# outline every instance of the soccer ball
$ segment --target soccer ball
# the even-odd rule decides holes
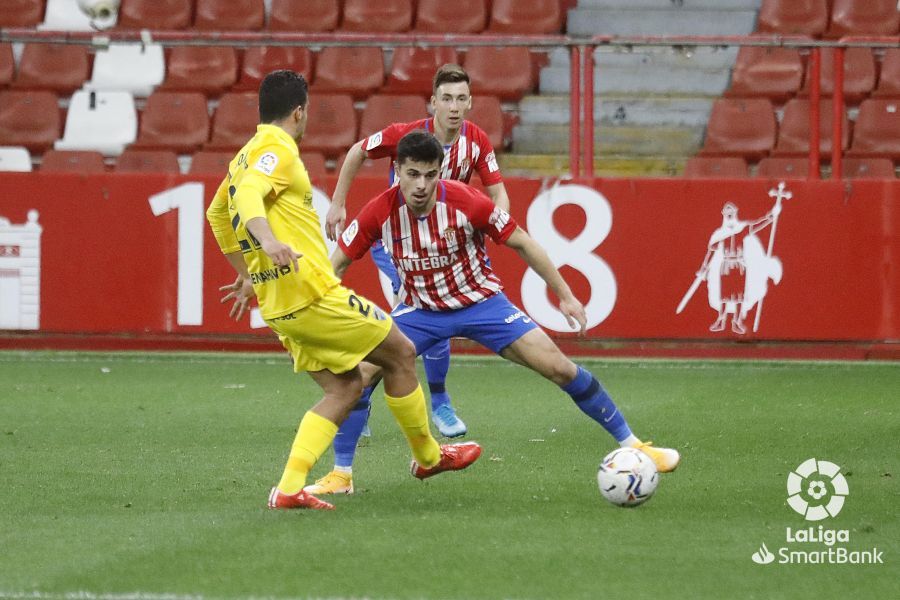
[[[78,5],[82,12],[92,19],[104,21],[110,18],[117,14],[120,4],[120,0],[78,0]]]
[[[636,506],[648,500],[654,493],[658,484],[658,474],[655,464],[649,456],[637,449],[628,447],[623,447],[610,452],[603,460],[599,468],[597,476],[598,485],[602,496],[612,503],[619,506]]]

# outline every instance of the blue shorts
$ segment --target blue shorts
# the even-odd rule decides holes
[[[373,244],[370,250],[372,258],[379,270],[383,273],[390,279],[394,295],[397,295],[401,286],[401,280],[396,267],[393,262],[390,254],[384,247],[383,243],[379,240]]]
[[[511,303],[505,295],[500,293],[474,305],[462,309],[443,311],[435,311],[413,308],[400,303],[391,313],[395,322],[400,329],[415,345],[417,354],[421,354],[437,343],[452,337],[464,337],[477,342],[498,354],[504,349],[537,326],[525,312]]]

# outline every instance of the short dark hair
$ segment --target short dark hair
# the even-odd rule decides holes
[[[268,123],[285,118],[299,106],[306,107],[308,100],[308,83],[302,75],[290,70],[277,70],[268,74],[260,84],[259,93],[259,114],[261,123]]]
[[[443,64],[437,71],[433,79],[433,91],[436,95],[439,86],[445,83],[453,83],[464,82],[469,84],[470,80],[466,71],[459,64]]]
[[[437,162],[439,167],[443,161],[444,153],[442,145],[432,134],[423,129],[418,129],[410,132],[402,137],[397,146],[397,164],[401,165],[407,160],[426,163],[429,162]]]

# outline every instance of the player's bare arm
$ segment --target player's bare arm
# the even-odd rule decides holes
[[[337,247],[330,257],[333,269],[338,278],[342,278],[346,270],[352,261],[343,251],[340,247]]]
[[[299,270],[298,258],[302,257],[302,254],[294,250],[288,245],[282,242],[275,237],[267,220],[262,217],[255,217],[246,222],[246,228],[260,243],[262,249],[269,257],[276,266],[281,267],[292,265],[295,272]]]
[[[363,148],[364,139],[351,146],[341,168],[326,219],[325,231],[328,238],[333,241],[337,239],[344,227],[346,219],[346,199],[349,193],[351,184],[367,157],[367,153]]]
[[[560,300],[559,307],[560,311],[565,317],[570,327],[579,329],[579,334],[584,335],[586,331],[586,314],[583,306],[574,295],[570,288],[552,262],[544,249],[536,242],[522,228],[517,228],[507,240],[506,245],[515,250],[523,259],[547,284],[554,292]]]
[[[488,195],[494,203],[497,206],[505,211],[509,212],[510,202],[505,186],[502,181],[495,184],[487,186],[485,189]]]

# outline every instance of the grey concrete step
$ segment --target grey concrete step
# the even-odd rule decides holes
[[[703,127],[665,127],[661,126],[645,127],[615,126],[607,127],[595,127],[595,151],[598,156],[627,156],[631,157],[668,156],[691,156],[697,152],[703,140]],[[566,154],[569,148],[569,125],[543,124],[520,124],[515,127],[513,133],[513,152],[525,154]]]
[[[665,125],[696,127],[704,127],[709,119],[713,98],[691,97],[662,97],[627,95],[604,95],[594,99],[594,117],[596,122],[606,124],[646,126]],[[544,123],[565,125],[570,122],[569,105],[570,99],[568,95],[526,96],[519,104],[519,115],[521,123],[527,125]]]
[[[594,72],[594,93],[618,93],[672,94],[681,95],[714,96],[721,95],[730,83],[731,69],[707,69],[648,65],[640,68],[626,67],[598,67]],[[541,70],[539,88],[541,94],[567,94],[570,90],[570,72],[568,68],[548,66]]]
[[[728,47],[684,47],[676,49],[667,46],[655,47],[635,47],[628,49],[617,46],[600,46],[594,50],[593,58],[598,67],[627,67],[636,68],[647,65],[667,67],[683,67],[709,69],[729,69],[733,67],[739,50],[738,46]],[[559,48],[549,52],[549,66],[563,67],[568,68],[570,60],[570,51]]]
[[[759,10],[763,0],[579,0],[577,8],[608,9],[668,9],[679,8],[687,10],[702,9],[731,10]]]
[[[581,36],[600,35],[635,36],[684,35],[748,35],[755,29],[757,10],[713,10],[674,8],[654,10],[640,9],[611,9],[578,7],[568,11],[567,32],[571,35]]]

